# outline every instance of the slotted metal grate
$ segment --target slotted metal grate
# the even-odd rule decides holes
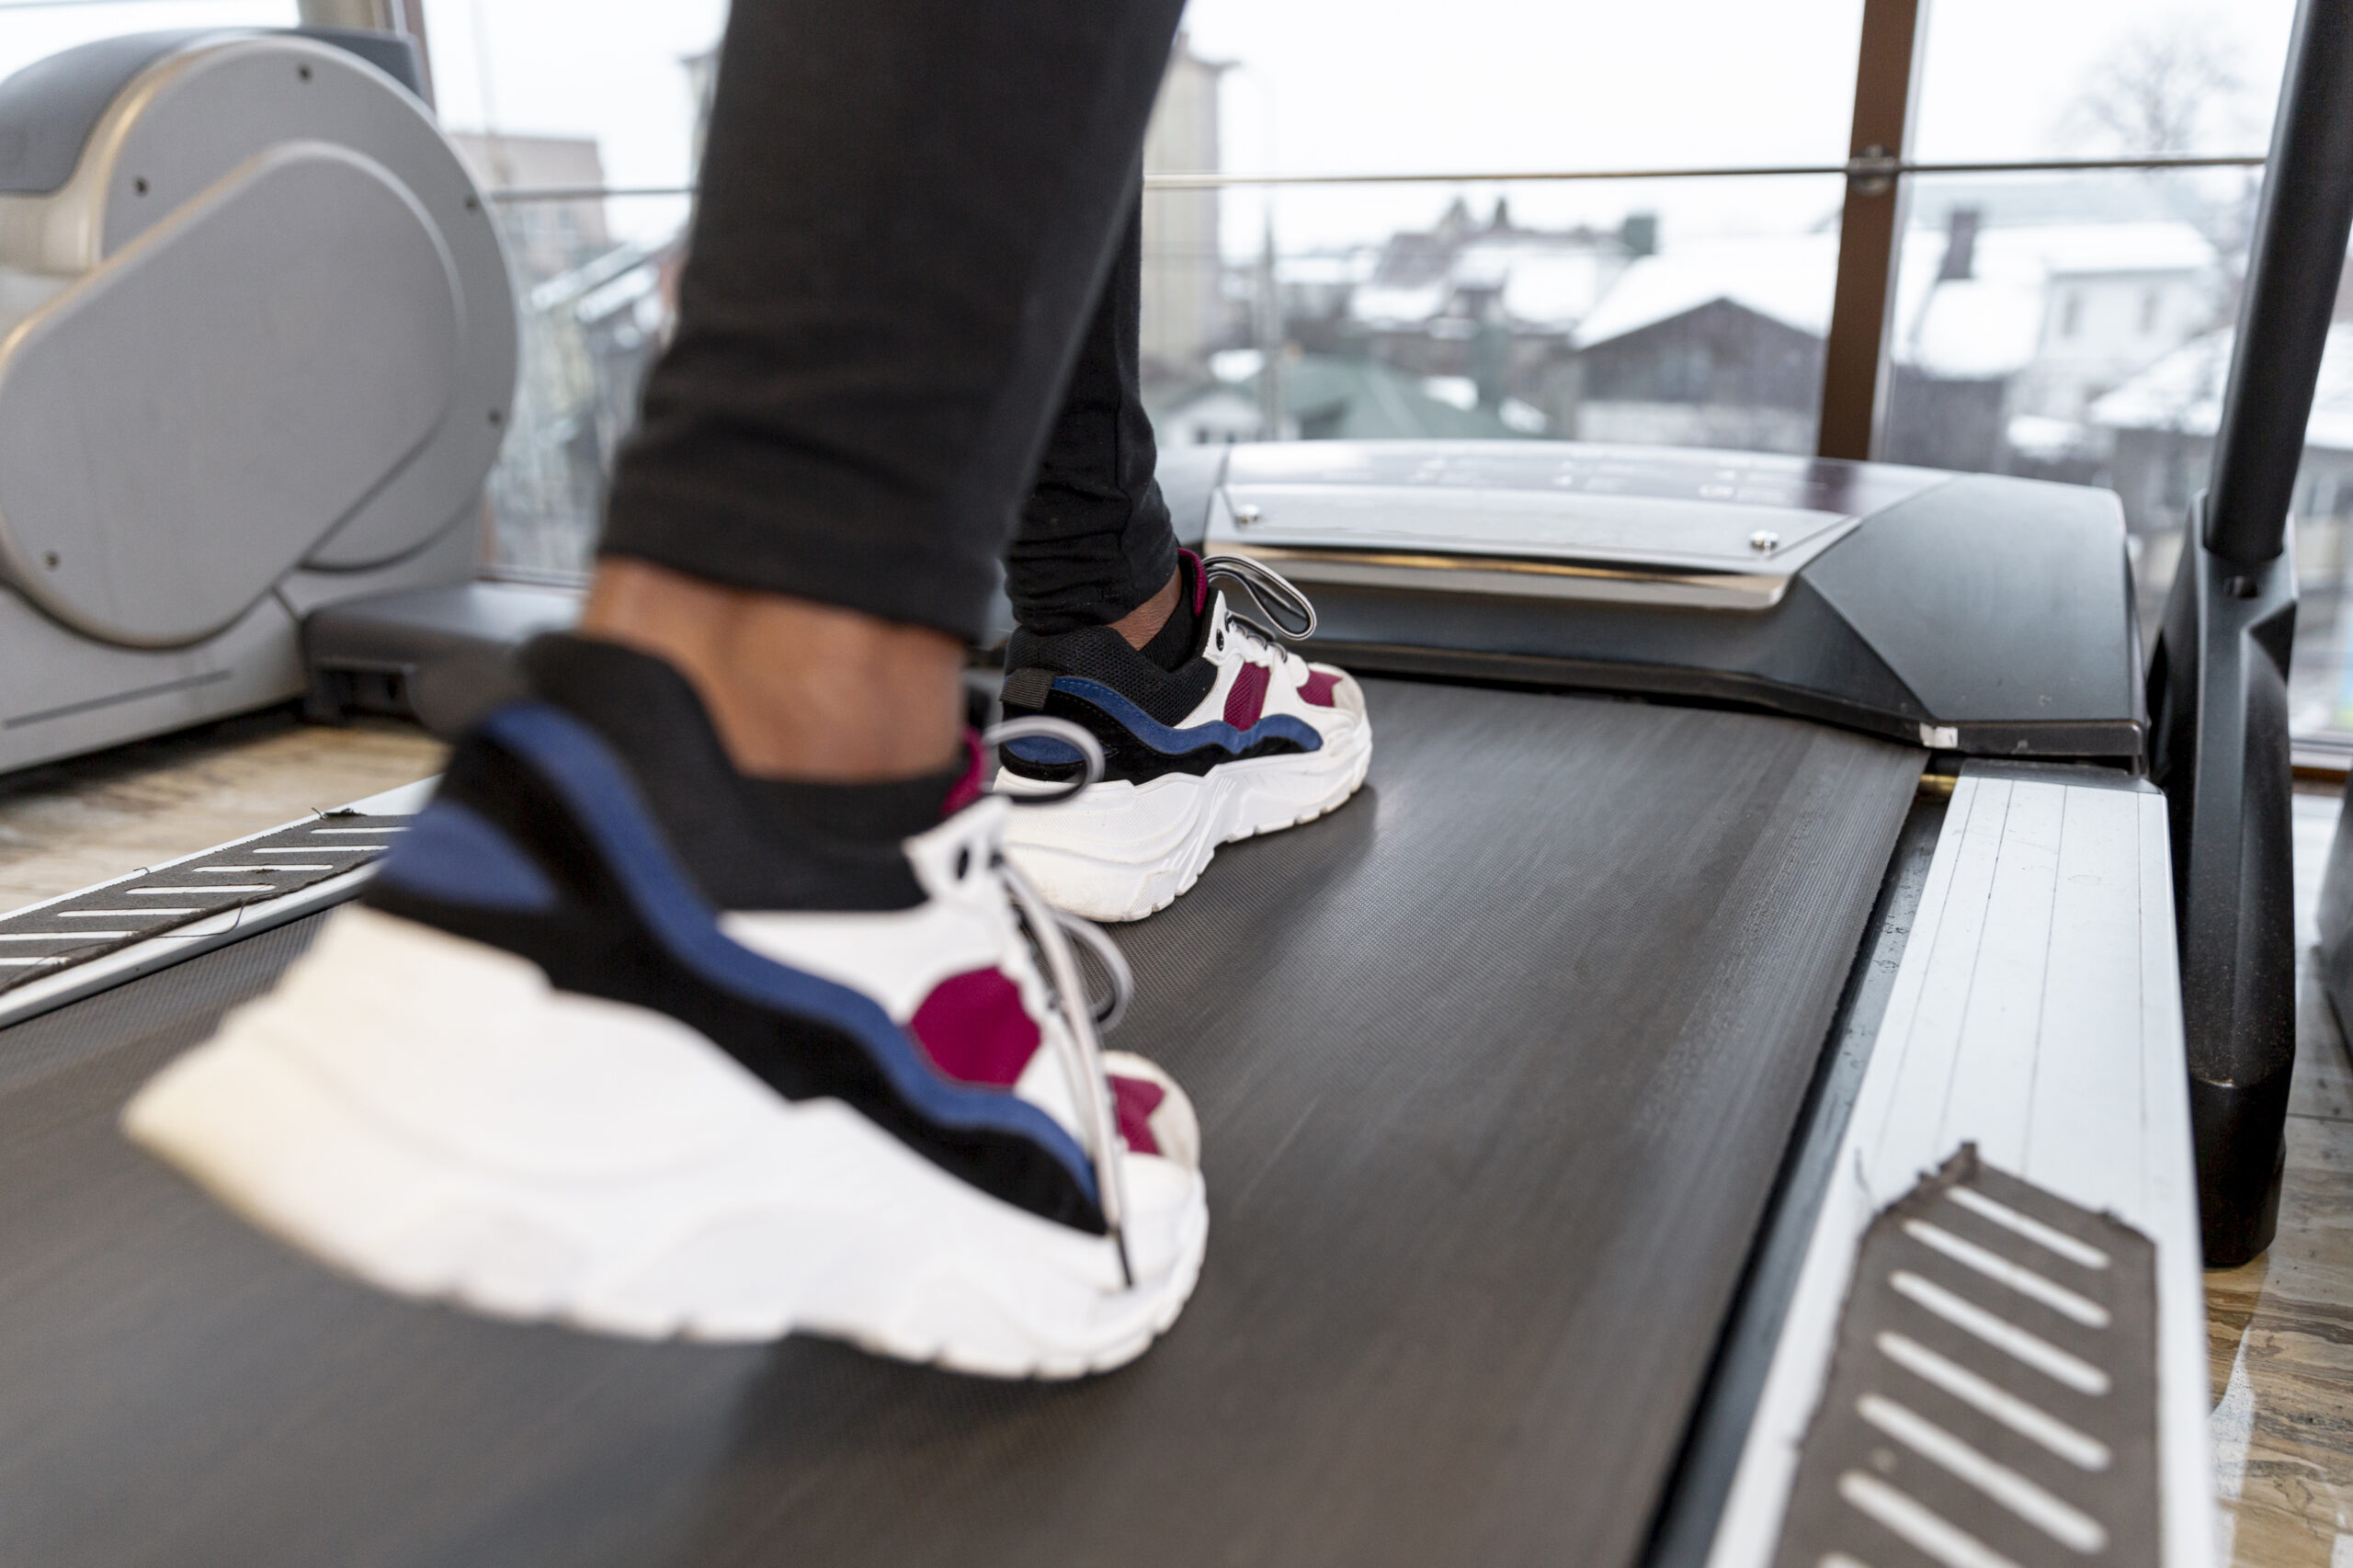
[[[2156,1437],[2154,1248],[2147,1237],[2110,1216],[2093,1213],[1984,1164],[1967,1144],[1940,1169],[1877,1217],[1863,1238],[1825,1396],[1809,1429],[1778,1556],[1779,1568],[2032,1568],[2041,1565],[2154,1564],[2160,1553]]]
[[[264,903],[373,863],[405,828],[409,818],[345,812],[331,813],[0,918],[0,993],[243,906]]]

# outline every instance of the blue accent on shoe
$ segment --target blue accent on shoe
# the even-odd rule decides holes
[[[1091,1164],[1074,1138],[1043,1109],[1004,1090],[961,1085],[939,1076],[881,1006],[862,993],[769,960],[726,937],[665,842],[633,783],[600,736],[570,715],[541,702],[523,702],[499,709],[480,722],[483,734],[529,764],[567,806],[620,880],[637,915],[668,955],[706,983],[752,1003],[810,1017],[847,1032],[861,1043],[903,1098],[934,1121],[949,1127],[987,1129],[1027,1137],[1058,1160],[1092,1202],[1101,1202]]]
[[[419,813],[380,869],[378,877],[394,887],[456,904],[517,913],[543,912],[556,906],[558,892],[539,867],[492,824],[457,801],[437,800]]]
[[[1292,715],[1265,715],[1245,731],[1221,720],[1179,730],[1162,724],[1113,687],[1083,676],[1057,676],[1051,688],[1086,700],[1119,722],[1140,740],[1165,756],[1183,755],[1213,744],[1236,756],[1266,739],[1290,739],[1307,751],[1320,750],[1323,737],[1311,724]],[[1006,749],[1021,760],[1040,765],[1066,764],[1081,760],[1077,750],[1064,743],[1043,737],[1009,742]]]

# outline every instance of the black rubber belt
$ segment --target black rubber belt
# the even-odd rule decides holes
[[[128,1092],[297,952],[312,926],[290,926],[0,1034],[0,1561],[57,1565],[483,1562],[858,1564],[1624,1562],[1639,1548],[1918,772],[1919,754],[1782,719],[1437,686],[1372,683],[1377,756],[1366,793],[1326,822],[1232,847],[1174,910],[1120,934],[1140,973],[1141,1002],[1114,1043],[1158,1057],[1190,1088],[1203,1118],[1213,1218],[1209,1263],[1190,1310],[1165,1343],[1122,1373],[1074,1385],[995,1385],[878,1361],[811,1340],[764,1347],[649,1346],[493,1323],[383,1298],[304,1263],[227,1217],[120,1140],[113,1122]]]

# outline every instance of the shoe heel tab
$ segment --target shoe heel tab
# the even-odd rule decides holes
[[[1053,684],[1055,672],[1038,665],[1030,665],[1007,672],[1003,684],[1001,699],[1010,717],[1017,710],[1029,714],[1043,711]]]

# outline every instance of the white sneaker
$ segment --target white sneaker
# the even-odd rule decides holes
[[[340,910],[273,994],[230,1015],[216,1038],[167,1067],[126,1108],[125,1131],[258,1225],[377,1286],[496,1313],[646,1337],[762,1340],[799,1330],[844,1339],[887,1356],[996,1376],[1069,1377],[1125,1363],[1175,1320],[1199,1271],[1208,1224],[1195,1118],[1182,1092],[1150,1062],[1102,1051],[1061,921],[1001,863],[1007,801],[982,797],[904,844],[894,872],[810,846],[806,881],[841,894],[814,907],[718,915],[701,899],[615,750],[580,718],[544,701],[502,707],[461,743],[439,795],[405,835],[358,906]]]
[[[1313,820],[1343,804],[1363,782],[1370,760],[1371,734],[1361,691],[1351,676],[1334,666],[1309,664],[1282,646],[1277,633],[1233,611],[1212,576],[1238,577],[1269,609],[1279,608],[1313,631],[1313,608],[1294,586],[1253,561],[1182,552],[1198,620],[1192,657],[1166,671],[1105,627],[1045,638],[1017,631],[1007,650],[1006,716],[1040,714],[1081,724],[1096,737],[1105,756],[1103,778],[1055,810],[1020,813],[1006,828],[1006,851],[1052,903],[1097,921],[1133,921],[1164,908],[1195,883],[1220,845]],[[1075,747],[1058,740],[1033,737],[1007,744],[995,788],[1016,797],[1065,793],[1084,765]]]

